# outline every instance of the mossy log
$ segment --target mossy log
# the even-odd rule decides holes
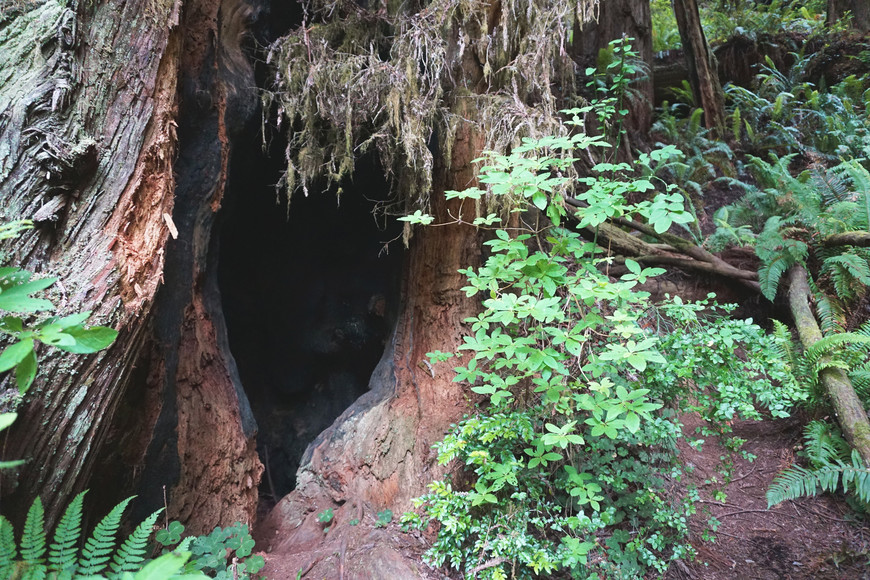
[[[866,465],[870,465],[870,422],[862,403],[858,397],[849,378],[843,369],[835,367],[828,367],[820,372],[819,377],[827,392],[842,430],[847,440],[861,455]],[[801,266],[793,266],[788,273],[789,287],[788,295],[790,308],[803,346],[806,350],[823,338],[822,334],[810,305],[811,292],[809,287],[807,271]]]
[[[870,247],[870,233],[862,231],[852,231],[835,234],[828,236],[822,240],[822,245],[828,247],[843,246]]]

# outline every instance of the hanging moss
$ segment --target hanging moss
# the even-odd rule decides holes
[[[558,110],[573,104],[575,67],[567,52],[575,24],[594,17],[598,0],[509,0],[491,2],[483,0],[434,0],[430,3],[392,2],[364,7],[354,2],[311,0],[306,4],[303,25],[270,47],[268,60],[274,71],[274,90],[264,96],[264,110],[277,112],[279,122],[291,125],[284,185],[288,196],[299,187],[307,194],[315,182],[325,178],[328,187],[340,187],[341,180],[352,175],[356,157],[374,150],[393,184],[398,212],[427,208],[432,181],[433,149],[449,161],[457,129],[464,123],[472,123],[487,136],[486,148],[503,153],[524,138],[559,133]],[[466,118],[452,113],[459,99],[474,99],[476,118]]]

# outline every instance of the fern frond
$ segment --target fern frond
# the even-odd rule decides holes
[[[870,363],[867,363],[857,368],[853,368],[848,375],[859,398],[865,401],[870,397]]]
[[[859,453],[851,448],[835,428],[822,421],[812,421],[807,426],[805,433],[806,452],[815,469],[808,469],[795,465],[777,476],[767,493],[768,508],[784,501],[817,494],[819,490],[833,493],[842,483],[844,493],[850,493],[850,487],[862,503],[866,504],[870,499],[870,471],[865,466]],[[851,463],[846,463],[847,458]]]
[[[778,255],[771,262],[767,263],[760,267],[758,272],[761,291],[764,297],[771,301],[775,299],[781,278],[787,269],[792,265],[785,255]]]
[[[829,465],[814,470],[810,470],[796,465],[777,476],[767,493],[768,508],[785,501],[807,496],[814,496],[820,491],[834,492],[838,487],[841,477],[848,473],[851,482],[857,483],[856,490],[863,502],[870,497],[870,479],[858,477],[858,472],[870,473],[864,468],[858,469],[844,464],[840,465]]]
[[[852,252],[849,252],[826,259],[822,267],[822,273],[830,273],[838,296],[846,301],[856,298],[862,289],[870,284],[870,267],[863,258]]]
[[[824,421],[814,420],[807,424],[804,435],[806,454],[812,465],[819,466],[837,462],[841,458],[848,457],[851,449],[848,444],[832,426]]]
[[[77,549],[76,545],[80,539],[81,533],[82,505],[86,491],[82,491],[72,500],[66,509],[55,531],[53,540],[49,552],[49,570],[57,572],[71,572],[75,570]]]
[[[863,353],[870,349],[870,336],[864,334],[852,332],[844,332],[827,336],[819,340],[805,351],[807,358],[813,361],[817,361],[824,356],[833,356],[848,345],[860,346]]]
[[[808,280],[815,302],[816,311],[820,324],[820,328],[824,334],[832,334],[842,332],[846,327],[847,322],[846,319],[845,308],[841,300],[830,296],[820,290],[812,278]]]
[[[837,169],[842,168],[843,172],[850,180],[857,195],[863,202],[863,207],[864,229],[870,228],[870,172],[859,162],[855,159],[843,162]]]
[[[46,550],[46,536],[44,522],[44,510],[41,500],[38,496],[32,504],[28,512],[20,544],[20,551],[22,559],[25,565],[30,566],[38,566],[43,564]]]
[[[0,516],[0,578],[11,578],[13,570],[15,565],[14,561],[17,554],[17,548],[12,525],[6,517]]]
[[[851,468],[844,468],[842,475],[843,492],[849,494],[849,486],[852,486],[859,499],[862,503],[867,504],[870,499],[870,469],[865,468],[863,461],[858,451],[853,449],[851,457],[852,463]]]
[[[819,193],[825,205],[829,206],[845,200],[849,193],[848,183],[839,172],[831,171],[820,171],[816,170],[811,172],[811,179],[812,185]]]
[[[772,351],[782,359],[788,361],[792,367],[798,356],[791,332],[787,325],[775,319],[771,319],[773,326],[773,340],[771,344]]]
[[[115,537],[124,511],[133,497],[129,497],[118,504],[98,523],[82,551],[78,566],[78,573],[84,575],[94,575],[101,574],[108,564],[112,552],[115,546]]]
[[[110,565],[111,572],[115,575],[119,575],[125,572],[133,572],[139,569],[144,559],[148,540],[152,532],[153,527],[163,509],[162,508],[153,513],[138,525],[116,552]]]

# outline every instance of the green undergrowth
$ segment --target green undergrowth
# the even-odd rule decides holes
[[[788,339],[780,332],[769,335],[752,322],[728,319],[728,310],[709,301],[688,304],[678,299],[655,306],[637,286],[664,271],[625,260],[627,272],[616,279],[606,275],[612,261],[602,249],[575,231],[576,226],[595,228],[612,217],[629,217],[646,222],[660,232],[693,219],[675,189],[656,177],[656,167],[676,155],[672,147],[640,156],[635,163],[599,163],[589,178],[570,180],[560,168],[575,156],[606,144],[579,131],[568,137],[528,140],[508,156],[489,154],[482,159],[481,187],[446,194],[472,203],[485,195],[507,196],[517,211],[540,211],[548,217],[538,229],[494,229],[484,266],[462,270],[468,281],[466,294],[481,297],[482,313],[467,320],[469,334],[457,353],[429,352],[432,366],[456,360],[455,378],[484,400],[473,413],[452,428],[437,448],[439,463],[461,466],[461,475],[431,483],[430,492],[414,501],[417,509],[402,516],[406,528],[437,524],[438,535],[424,559],[432,566],[458,569],[468,578],[638,578],[664,574],[673,560],[693,558],[688,520],[696,511],[698,491],[681,483],[687,467],[679,460],[677,442],[684,437],[679,412],[698,411],[715,433],[726,433],[728,420],[786,415],[790,407],[805,396],[782,360]],[[570,210],[563,204],[563,192],[570,191],[585,207]],[[474,222],[485,228],[499,223],[500,217],[491,215]],[[433,218],[417,212],[409,221],[430,224]],[[632,204],[628,197],[641,192],[647,200]],[[573,129],[582,126],[575,112]]]
[[[227,528],[217,527],[208,535],[183,537],[184,527],[174,520],[155,534],[154,529],[162,509],[155,512],[139,524],[121,543],[118,536],[123,514],[133,497],[119,502],[95,527],[87,538],[82,530],[84,491],[71,501],[51,535],[46,528],[42,502],[38,497],[30,507],[18,541],[12,525],[6,517],[0,516],[0,578],[11,580],[186,580],[214,578],[218,580],[251,580],[264,565],[262,556],[252,554],[254,543],[246,526],[239,523]],[[162,553],[158,553],[157,546],[164,546]]]

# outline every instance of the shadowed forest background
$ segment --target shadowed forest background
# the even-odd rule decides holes
[[[439,0],[399,3],[332,0],[0,0],[0,378],[0,578],[123,578],[860,578],[868,576],[870,473],[870,324],[870,6],[863,0],[794,1],[712,0]]]

